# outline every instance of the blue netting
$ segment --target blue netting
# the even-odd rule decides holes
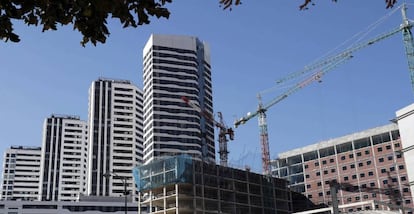
[[[192,176],[193,162],[190,156],[186,155],[177,156],[156,160],[148,164],[136,167],[133,170],[133,174],[138,191],[144,191],[150,189],[159,187],[165,185],[179,183],[192,183]]]

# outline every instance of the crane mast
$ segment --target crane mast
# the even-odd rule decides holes
[[[267,175],[271,174],[270,161],[269,141],[267,125],[266,119],[266,115],[265,111],[262,107],[261,95],[259,93],[258,97],[259,101],[259,112],[258,121],[260,132],[260,139],[262,154],[262,165],[264,174]]]
[[[402,14],[403,22],[401,26],[403,35],[403,37],[408,63],[412,88],[413,92],[414,90],[414,45],[413,38],[411,30],[412,26],[412,23],[410,23],[406,15],[407,6],[404,3],[401,10]]]
[[[268,103],[264,105],[261,99],[261,95],[258,95],[259,101],[258,109],[252,113],[249,112],[246,116],[236,120],[234,124],[236,128],[245,123],[254,117],[258,116],[259,127],[260,131],[260,142],[262,149],[262,160],[263,172],[268,175],[271,175],[268,129],[266,119],[266,111],[271,107],[280,102],[301,89],[315,81],[320,81],[321,77],[332,70],[339,65],[347,61],[353,57],[353,53],[359,50],[378,42],[390,37],[398,32],[402,32],[408,63],[412,87],[414,92],[414,42],[411,30],[413,24],[408,19],[406,15],[406,5],[403,3],[402,10],[403,24],[389,32],[380,35],[374,38],[351,47],[338,54],[331,56],[307,66],[300,71],[292,74],[276,82],[279,83],[296,78],[309,72],[315,72],[303,81],[298,83],[284,93],[274,98]]]
[[[187,105],[191,107],[195,110],[203,117],[213,123],[215,127],[219,128],[219,134],[218,138],[219,142],[219,152],[218,152],[220,156],[220,165],[225,166],[227,166],[228,160],[228,153],[227,144],[229,140],[234,140],[234,132],[232,128],[229,128],[225,125],[222,113],[218,111],[218,115],[220,122],[216,121],[213,116],[204,110],[202,109],[197,105],[189,100],[189,98],[182,96],[181,98]],[[229,138],[226,137],[228,136]]]
[[[220,158],[220,165],[227,167],[228,159],[228,153],[227,144],[229,140],[228,140],[226,136],[228,133],[228,129],[225,125],[222,113],[220,112],[216,113],[218,114],[219,121],[216,125],[219,129],[219,153],[218,151]],[[231,139],[233,138],[231,137],[230,137]]]

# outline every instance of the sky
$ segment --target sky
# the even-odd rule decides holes
[[[134,28],[123,29],[118,20],[109,20],[110,36],[104,44],[80,46],[81,34],[72,30],[74,26],[60,26],[57,31],[42,32],[40,27],[28,27],[20,23],[15,23],[15,30],[21,37],[21,43],[0,42],[0,154],[11,146],[41,146],[43,120],[53,114],[77,115],[87,121],[88,103],[88,90],[92,82],[100,77],[130,80],[142,89],[142,50],[151,33],[196,36],[210,45],[211,57],[214,111],[223,113],[227,125],[231,127],[235,120],[257,109],[257,93],[265,91],[262,96],[264,104],[285,92],[286,86],[275,87],[277,80],[301,69],[359,33],[363,32],[379,20],[385,20],[380,25],[366,34],[362,41],[390,31],[401,24],[400,12],[385,8],[384,1],[339,0],[336,4],[330,1],[316,1],[316,5],[304,11],[297,9],[304,0],[286,1],[247,1],[228,12],[219,7],[218,1],[175,1],[167,6],[171,13],[169,20],[151,17],[151,24]],[[396,111],[412,103],[414,96],[410,81],[408,66],[401,33],[353,53],[351,61],[335,68],[323,78],[321,83],[314,83],[300,90],[267,111],[270,151],[271,158],[276,158],[279,153],[345,135],[388,124],[395,116]],[[229,165],[237,167],[248,165],[255,171],[261,172],[261,151],[257,118],[253,118],[235,130],[235,140],[229,143]],[[408,18],[414,17],[414,1],[408,1]]]

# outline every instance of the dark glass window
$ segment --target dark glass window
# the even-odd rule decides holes
[[[370,138],[364,138],[356,140],[354,142],[354,148],[357,149],[358,149],[370,146],[371,142],[370,144]]]

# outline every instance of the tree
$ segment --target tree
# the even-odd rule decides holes
[[[314,0],[305,0],[303,4],[299,6],[300,10],[304,10],[309,8],[308,7],[309,4],[314,5]],[[386,6],[387,9],[392,8],[397,2],[397,0],[385,0]],[[332,0],[333,2],[337,2],[337,0]]]
[[[169,18],[170,13],[166,6],[167,2],[171,4],[172,0],[0,0],[0,38],[5,41],[20,42],[19,36],[14,31],[12,21],[22,21],[28,25],[42,26],[42,31],[53,30],[57,30],[57,25],[66,25],[73,24],[74,30],[78,30],[83,36],[81,43],[83,46],[90,42],[94,45],[98,43],[105,43],[107,37],[110,33],[107,27],[107,21],[108,17],[119,19],[124,28],[131,27],[136,28],[141,25],[150,23],[149,16],[154,16],[158,18]],[[241,0],[219,0],[219,6],[226,10],[232,10],[232,7],[241,4]],[[307,9],[309,4],[314,5],[314,0],[304,0],[304,3],[298,7],[302,10]],[[396,0],[385,0],[388,9],[396,3]],[[331,0],[335,2],[338,0]]]

